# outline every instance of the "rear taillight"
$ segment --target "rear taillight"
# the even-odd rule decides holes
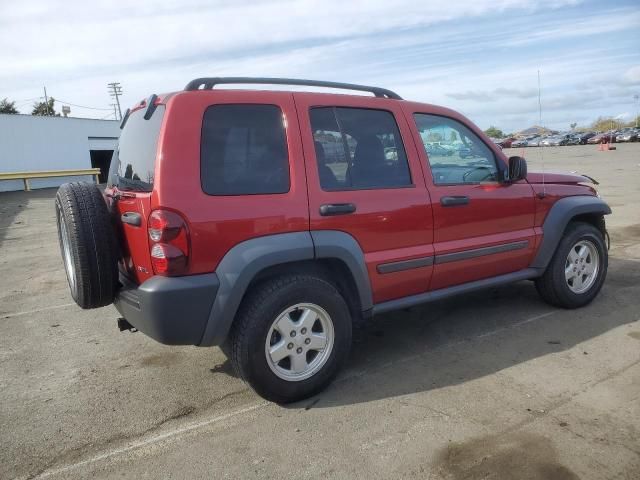
[[[148,231],[150,243],[150,252],[154,274],[171,276],[184,274],[187,268],[189,253],[189,234],[186,222],[179,214],[165,210],[155,210],[149,215],[148,226]]]

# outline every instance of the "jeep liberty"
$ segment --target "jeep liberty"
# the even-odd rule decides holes
[[[105,192],[90,183],[63,184],[56,195],[56,212],[61,252],[72,297],[84,309],[114,304],[121,316],[120,329],[136,329],[167,345],[220,346],[230,358],[237,373],[263,397],[283,404],[311,396],[328,385],[349,356],[353,321],[467,292],[529,279],[546,302],[561,308],[578,308],[591,302],[604,284],[608,263],[604,216],[612,211],[598,195],[589,177],[574,174],[528,173],[524,158],[508,157],[467,118],[448,108],[409,101],[384,88],[318,81],[264,78],[197,78],[182,91],[150,96],[126,112]],[[352,94],[214,88],[223,84],[265,84],[325,87],[361,92]]]

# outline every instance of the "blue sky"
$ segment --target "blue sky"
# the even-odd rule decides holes
[[[479,0],[463,2],[393,0],[387,1],[302,0],[297,2],[176,0],[123,2],[81,0],[4,2],[0,19],[0,96],[16,100],[21,111],[27,114],[45,84],[49,94],[68,103],[103,109],[94,110],[71,106],[72,115],[98,118],[110,115],[106,83],[120,80],[125,91],[124,102],[127,106],[152,93],[180,89],[192,78],[209,75],[284,76],[380,85],[397,91],[405,98],[448,106],[464,113],[483,128],[493,125],[512,132],[538,123],[537,70],[542,76],[543,123],[549,127],[566,130],[573,121],[585,126],[599,116],[617,116],[630,120],[639,108],[633,97],[640,92],[640,6],[637,1],[523,0]]]

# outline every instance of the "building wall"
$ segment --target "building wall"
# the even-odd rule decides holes
[[[57,170],[91,168],[90,149],[111,150],[115,149],[119,135],[119,122],[112,120],[100,120],[73,118],[0,114],[0,172],[15,172],[45,170]],[[30,179],[31,188],[55,187],[69,181],[80,180],[93,181],[89,175],[82,177],[63,177],[47,179]],[[23,181],[0,181],[0,191],[23,190]]]

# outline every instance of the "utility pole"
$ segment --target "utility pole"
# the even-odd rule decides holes
[[[116,102],[119,119],[122,120],[122,116],[120,104],[119,100],[119,96],[123,94],[122,88],[120,82],[112,82],[108,84],[110,96],[115,98],[115,102]]]
[[[110,105],[113,107],[114,111],[114,119],[117,120],[118,120],[117,104],[113,103]]]
[[[635,126],[636,130],[638,127],[638,117],[640,117],[640,111],[638,108],[638,101],[640,97],[637,93],[636,95],[635,93],[634,98],[636,105],[636,109]]]
[[[47,115],[50,115],[49,107],[48,98],[46,90],[46,86],[43,86],[44,91],[45,103],[46,107],[46,111]]]

